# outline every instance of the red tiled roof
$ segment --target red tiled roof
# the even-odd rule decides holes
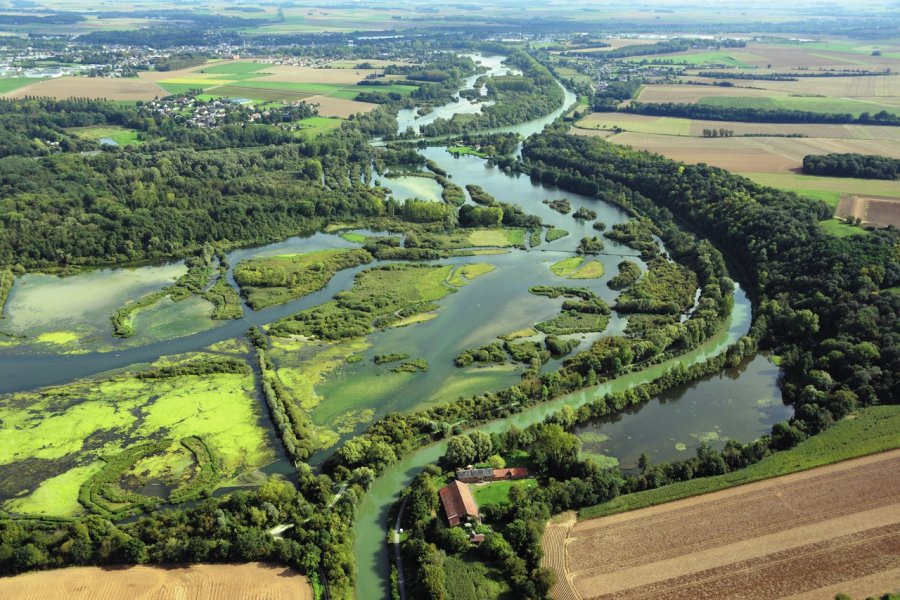
[[[519,479],[528,477],[529,472],[527,468],[518,467],[517,468],[493,469],[493,475],[494,479]]]
[[[439,490],[439,496],[447,517],[448,523],[452,526],[459,524],[463,517],[478,517],[478,506],[474,499],[468,486],[457,480],[455,480]]]

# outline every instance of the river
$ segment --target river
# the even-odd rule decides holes
[[[342,435],[344,439],[367,428],[370,421],[392,411],[408,411],[477,391],[470,384],[479,376],[478,390],[498,390],[517,381],[522,368],[458,370],[451,361],[462,350],[490,342],[510,331],[528,327],[557,313],[561,302],[527,294],[530,285],[566,283],[550,272],[549,265],[573,254],[581,237],[597,235],[590,221],[580,221],[551,209],[544,201],[568,198],[574,211],[582,207],[597,211],[597,219],[611,226],[629,219],[623,211],[600,201],[531,182],[527,176],[506,173],[473,156],[453,157],[442,147],[429,147],[419,151],[447,171],[457,184],[477,184],[499,200],[521,205],[528,213],[538,215],[547,225],[569,231],[569,236],[526,250],[512,250],[505,254],[460,258],[450,262],[490,262],[496,269],[440,301],[440,317],[411,327],[379,331],[368,338],[372,345],[367,354],[403,352],[428,360],[430,368],[406,385],[388,389],[382,396],[370,390],[361,402],[374,411],[371,420]],[[95,299],[115,282],[122,282],[116,294],[103,296],[104,307],[119,306],[123,293],[162,287],[185,269],[179,264],[156,267],[99,270],[71,277],[27,276],[16,280],[2,325],[15,334],[50,327],[59,331],[92,327],[93,350],[82,354],[63,354],[43,348],[0,344],[0,394],[65,383],[75,379],[153,361],[163,356],[200,350],[222,340],[239,337],[252,325],[263,325],[323,302],[351,285],[355,274],[372,264],[339,272],[323,290],[285,304],[254,312],[246,307],[240,320],[211,323],[201,331],[160,331],[156,337],[123,341],[110,337],[104,309],[84,311],[82,305],[60,300],[73,291]],[[691,451],[690,440],[708,439],[719,422],[719,440],[727,436],[746,441],[784,411],[774,394],[775,370],[761,357],[725,374],[718,384],[710,379],[671,392],[614,422],[593,423],[578,431],[595,442],[605,435],[603,444],[589,446],[590,451],[615,457],[627,468],[637,452],[650,452],[655,460],[666,460]],[[385,539],[387,511],[416,473],[444,453],[443,442],[413,452],[377,479],[358,509],[355,550],[358,597],[376,597],[380,588],[388,596],[388,560]],[[719,353],[749,330],[751,315],[750,303],[738,286],[733,311],[722,330],[695,351],[590,389],[535,406],[508,418],[478,427],[487,433],[538,422],[564,405],[576,407],[608,393],[648,382],[675,364],[694,364]],[[227,255],[232,266],[249,257],[357,246],[336,235],[318,233],[260,247],[235,250]],[[598,279],[578,281],[612,304],[616,295],[606,284],[624,255],[646,268],[633,250],[609,240],[599,259],[606,273]],[[514,131],[526,136],[539,132],[575,102],[575,95],[565,89],[565,105],[545,117],[495,131]],[[324,395],[349,395],[340,390],[341,383],[354,380],[370,359],[341,368],[320,390]],[[716,401],[725,387],[756,390],[762,385],[769,396],[749,411],[743,390],[738,404]],[[455,110],[472,110],[468,102],[454,101],[421,118],[411,111],[400,119],[401,125],[421,127],[433,114],[450,118]],[[676,419],[683,430],[676,435],[659,432],[658,424],[669,422],[683,408],[690,409]],[[326,423],[336,416],[325,401],[312,415],[316,423]],[[621,333],[627,320],[614,314],[604,335]],[[498,57],[479,57],[492,74],[503,72]],[[581,351],[602,334],[578,336]],[[55,299],[29,310],[28,297]],[[545,364],[545,369],[559,368],[559,360]],[[708,423],[697,423],[698,414],[709,418]],[[736,404],[744,408],[729,418]],[[472,87],[477,76],[465,84]]]

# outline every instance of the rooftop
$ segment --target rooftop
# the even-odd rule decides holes
[[[478,506],[468,486],[458,480],[454,481],[440,489],[438,493],[446,515],[449,524],[452,526],[459,524],[465,518],[478,517]]]

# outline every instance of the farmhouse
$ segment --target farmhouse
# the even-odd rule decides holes
[[[489,468],[472,468],[470,467],[465,469],[457,469],[456,474],[456,479],[465,483],[475,483],[489,481],[493,481],[493,469]]]
[[[474,483],[513,480],[527,478],[529,474],[528,469],[519,467],[513,468],[496,469],[486,468],[469,468],[465,469],[457,469],[456,474],[457,480],[466,483]]]
[[[440,489],[438,493],[448,522],[451,527],[458,525],[462,522],[479,518],[478,506],[468,486],[458,480],[456,480]]]

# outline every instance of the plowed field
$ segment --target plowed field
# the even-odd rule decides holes
[[[900,588],[900,451],[893,451],[649,508],[582,522],[571,528],[564,543],[545,544],[545,554],[564,552],[564,556],[544,556],[547,566],[565,564],[565,582],[554,589],[556,598],[572,598],[570,589],[581,599],[628,599],[664,597],[668,599],[731,599],[805,597],[833,597],[839,590],[861,595],[877,595]]]

